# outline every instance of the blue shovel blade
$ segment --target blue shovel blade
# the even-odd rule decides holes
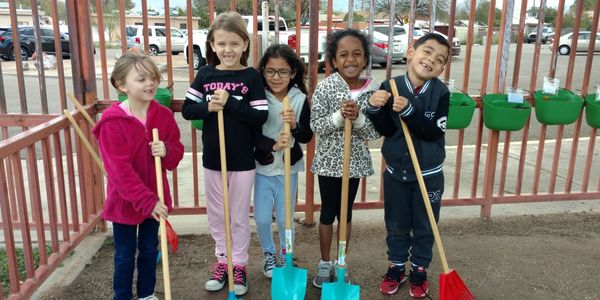
[[[345,282],[345,274],[346,270],[342,268],[338,268],[337,271],[338,276],[336,282],[330,283],[324,283],[322,289],[321,300],[360,300],[360,287],[357,285],[352,285]]]
[[[307,270],[299,268],[293,266],[293,261],[290,253],[286,253],[286,266],[282,267],[278,267],[273,269],[271,289],[271,296],[273,300],[302,300],[305,298],[307,282]]]
[[[227,300],[238,300],[238,298],[236,296],[234,291],[230,291],[228,292],[228,296]]]

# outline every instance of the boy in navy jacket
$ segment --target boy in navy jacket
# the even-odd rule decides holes
[[[449,89],[437,77],[442,72],[450,54],[450,45],[443,36],[433,33],[429,33],[419,39],[407,52],[407,74],[393,78],[399,90],[400,97],[391,97],[389,81],[383,82],[379,90],[370,97],[367,112],[375,127],[386,138],[382,147],[382,153],[387,163],[384,175],[384,204],[387,235],[388,258],[391,262],[380,286],[380,291],[384,294],[395,294],[400,285],[406,281],[405,264],[409,259],[412,264],[410,275],[410,296],[416,299],[427,297],[428,287],[426,269],[431,261],[434,238],[409,154],[405,137],[401,128],[400,117],[406,123],[410,131],[436,220],[438,221],[442,195],[444,189],[443,162],[445,158],[445,130],[449,106]]]

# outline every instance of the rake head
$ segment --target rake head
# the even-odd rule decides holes
[[[454,269],[451,269],[448,273],[440,274],[440,279],[439,300],[474,300],[475,296],[471,292]]]

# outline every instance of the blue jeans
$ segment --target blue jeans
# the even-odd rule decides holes
[[[266,176],[257,173],[255,178],[254,195],[254,217],[256,224],[258,236],[263,252],[276,253],[272,232],[272,217],[273,207],[275,207],[276,222],[279,230],[279,239],[281,250],[285,249],[285,204],[284,181],[284,176]],[[297,173],[291,175],[291,212],[293,213],[295,209],[295,205],[297,185]]]
[[[386,171],[384,175],[384,211],[387,234],[386,240],[388,248],[388,259],[394,264],[403,264],[410,258],[411,263],[427,268],[432,259],[432,250],[434,243],[434,238],[418,182],[400,182],[395,179]],[[442,196],[444,189],[444,178],[443,173],[424,179],[430,203],[437,223],[439,216]]]
[[[153,219],[147,219],[139,225],[129,225],[113,223],[114,248],[115,249],[114,260],[114,271],[113,278],[114,300],[131,300],[133,296],[132,293],[133,277],[135,267],[136,247],[139,252],[137,256],[137,269],[138,273],[137,284],[137,294],[138,298],[148,297],[154,293],[156,278],[156,273],[158,250],[158,236],[159,222]]]

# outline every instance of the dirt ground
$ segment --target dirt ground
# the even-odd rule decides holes
[[[442,221],[440,229],[449,264],[458,271],[460,275],[478,299],[598,299],[600,292],[600,213],[565,213],[557,215],[527,216],[496,218],[491,220],[469,219]],[[378,284],[387,267],[385,240],[385,228],[383,222],[372,222],[365,224],[354,224],[348,261],[351,282],[360,284],[361,299],[410,299],[407,286],[403,286],[395,296],[382,296],[378,289]],[[203,286],[209,275],[209,269],[214,260],[212,238],[208,235],[180,236],[179,251],[170,254],[172,299],[226,299],[227,287],[217,293],[211,293],[204,290]],[[42,299],[112,299],[112,240],[108,239],[92,261],[71,285],[62,290],[56,290]],[[308,269],[310,281],[314,275],[319,253],[317,227],[307,228],[296,224],[296,262],[299,267]],[[262,275],[261,266],[262,255],[257,238],[253,235],[250,251],[251,259],[249,267],[249,291],[243,299],[270,299],[270,281]],[[441,268],[435,251],[434,259],[429,270],[431,299],[438,299],[437,281]],[[306,299],[320,299],[320,291],[308,283]],[[162,273],[158,265],[157,296],[162,299]]]

